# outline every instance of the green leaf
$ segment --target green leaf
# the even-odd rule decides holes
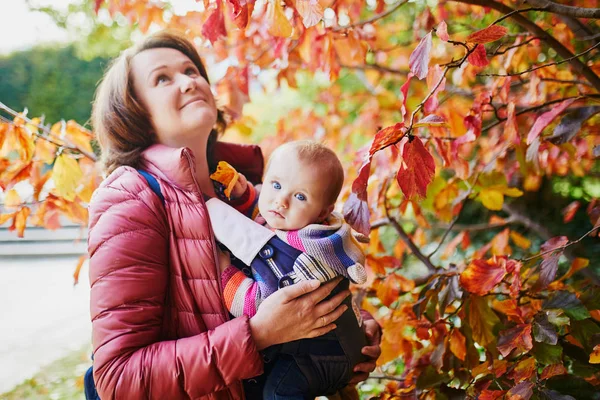
[[[572,321],[571,325],[571,329],[570,333],[582,344],[587,352],[591,353],[595,344],[593,340],[595,335],[600,333],[600,327],[594,322],[590,318],[585,320],[577,321]]]
[[[581,320],[591,317],[588,311],[575,294],[565,291],[558,291],[550,298],[544,302],[543,309],[562,309],[565,313],[568,316],[572,319]]]
[[[438,373],[433,366],[429,365],[425,369],[419,376],[417,380],[417,388],[421,389],[426,388],[432,388],[438,386],[442,383],[450,381],[448,375]]]
[[[570,321],[570,319],[566,316],[565,316],[563,311],[561,310],[548,310],[547,313],[547,317],[549,322],[558,327],[569,325]]]
[[[532,352],[535,358],[538,362],[546,365],[557,364],[562,363],[562,356],[563,350],[561,346],[557,345],[552,345],[545,343],[535,342]]]
[[[577,399],[593,399],[597,393],[596,388],[580,377],[571,375],[561,375],[563,376],[552,377],[546,381],[546,386],[548,389],[555,390],[561,394],[577,394]]]

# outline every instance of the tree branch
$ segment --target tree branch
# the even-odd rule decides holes
[[[26,122],[30,124],[35,126],[44,132],[47,135],[43,135],[38,132],[31,132],[40,138],[60,147],[74,151],[75,151],[94,161],[98,161],[96,155],[80,148],[74,144],[62,138],[56,138],[54,134],[46,127],[42,125],[33,123],[33,121],[22,114],[15,111],[11,109],[7,106],[4,103],[0,102],[0,110],[3,110],[15,117],[21,118]],[[59,140],[65,144],[60,144],[52,139]],[[91,134],[91,132],[85,128],[81,127],[82,129]]]
[[[573,53],[552,36],[539,26],[521,14],[516,13],[511,16],[514,21],[536,36],[541,38],[563,58],[573,58]],[[589,67],[579,60],[575,58],[570,60],[570,63],[576,72],[582,75],[593,85],[596,90],[600,91],[600,78]],[[457,2],[491,8],[506,14],[514,11],[512,8],[496,1],[492,0],[450,0]]]
[[[374,16],[366,20],[358,21],[347,26],[341,27],[337,27],[332,30],[335,32],[344,31],[344,30],[361,26],[372,23],[387,16],[391,14],[409,1],[407,0],[403,0],[388,10]]]
[[[557,14],[578,18],[589,18],[596,19],[600,18],[600,8],[590,8],[570,6],[565,5],[556,3],[549,0],[527,0],[525,1],[535,7],[540,7],[542,10]]]
[[[600,41],[594,45],[586,50],[571,57],[563,60],[549,63],[530,68],[526,70],[518,72],[513,73],[499,74],[477,74],[477,76],[492,76],[501,77],[512,76],[516,76],[535,71],[539,69],[548,67],[553,65],[557,65],[574,60],[583,55],[591,51],[596,47],[600,46]]]

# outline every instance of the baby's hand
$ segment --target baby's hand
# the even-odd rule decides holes
[[[248,183],[244,175],[240,173],[238,173],[238,180],[234,186],[231,192],[231,199],[236,199],[240,197],[244,194],[247,189],[248,185]]]

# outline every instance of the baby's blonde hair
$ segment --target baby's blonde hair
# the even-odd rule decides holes
[[[335,152],[323,144],[309,140],[299,140],[286,143],[276,148],[271,155],[266,169],[268,170],[272,159],[278,154],[289,149],[295,151],[300,161],[319,167],[319,178],[330,180],[325,197],[328,205],[333,205],[336,201],[341,191],[344,180],[344,171],[341,163]]]

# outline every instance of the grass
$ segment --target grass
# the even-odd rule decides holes
[[[32,377],[24,381],[15,387],[10,391],[0,395],[0,400],[15,400],[30,399],[35,400],[48,399],[52,400],[56,399],[65,400],[75,399],[80,400],[84,398],[83,383],[83,377],[85,372],[91,364],[90,356],[91,352],[91,346],[87,345],[81,349],[70,354],[44,367]]]

